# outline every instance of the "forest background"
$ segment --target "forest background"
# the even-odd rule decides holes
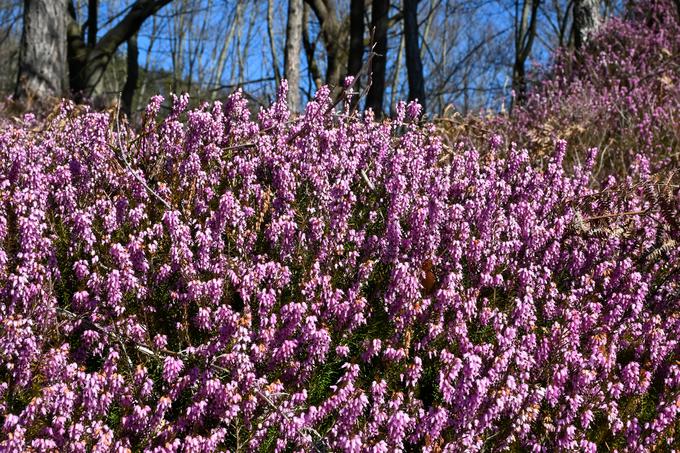
[[[257,108],[270,104],[282,77],[290,80],[290,107],[297,112],[322,84],[340,85],[345,75],[357,75],[372,53],[370,90],[366,70],[362,79],[365,97],[362,107],[372,107],[377,114],[393,113],[397,100],[418,98],[433,115],[451,108],[464,113],[484,110],[505,111],[513,103],[513,93],[521,99],[526,89],[527,73],[548,62],[558,49],[577,47],[579,39],[608,17],[626,12],[626,1],[527,0],[412,0],[400,1],[378,0],[240,0],[121,0],[1,0],[0,5],[0,59],[6,62],[0,69],[0,91],[6,95],[17,92],[22,31],[26,18],[32,14],[39,18],[25,45],[48,46],[47,36],[69,36],[56,51],[68,66],[54,69],[64,79],[60,85],[47,90],[51,96],[81,96],[107,106],[122,92],[128,110],[139,112],[154,93],[189,92],[193,102],[222,98],[240,88]],[[56,60],[48,51],[44,61]]]

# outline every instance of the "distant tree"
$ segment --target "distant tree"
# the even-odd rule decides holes
[[[18,65],[21,33],[16,32],[20,27],[22,13],[22,9],[19,5],[24,2],[21,0],[0,0],[0,61],[4,62],[0,67],[0,94],[4,97],[10,93],[14,93],[17,86]]]
[[[308,69],[308,75],[315,88],[318,89],[323,84],[323,80],[320,69],[315,58],[316,48],[316,41],[312,42],[309,27],[310,21],[309,14],[310,8],[309,4],[305,2],[303,13],[303,45],[307,61]],[[312,96],[310,92],[307,92],[308,96]]]
[[[531,52],[536,33],[538,17],[538,9],[540,5],[540,0],[515,0],[515,16],[514,27],[515,49],[513,70],[512,77],[512,85],[515,96],[515,103],[522,103],[526,97],[526,72],[525,65]]]
[[[371,14],[371,27],[374,31],[375,51],[376,54],[372,61],[372,66],[371,85],[366,100],[366,108],[372,108],[377,118],[383,116],[383,103],[386,83],[387,43],[387,35],[389,22],[388,17],[389,8],[390,4],[389,0],[373,0]]]
[[[413,100],[417,99],[424,109],[426,105],[423,71],[423,67],[421,59],[421,51],[418,42],[418,37],[419,33],[417,12],[419,0],[403,0],[404,27],[404,33],[406,56],[406,63],[408,76],[409,94],[409,100]]]
[[[133,105],[133,99],[139,78],[139,72],[137,34],[134,34],[127,42],[127,72],[126,81],[122,91],[121,100],[121,110],[130,118],[132,113]]]
[[[349,50],[347,70],[347,74],[354,76],[358,74],[362,67],[363,63],[365,24],[364,20],[365,10],[365,0],[351,0],[350,7],[350,35]]]
[[[87,40],[82,26],[77,22],[76,9],[72,0],[24,0],[24,17],[17,82],[14,96],[18,100],[66,95],[68,91],[78,99],[90,97],[96,86],[101,80],[120,45],[132,39],[147,18],[172,0],[138,0],[131,5],[124,16],[116,23],[99,40],[97,18],[98,0],[88,0]]]
[[[92,33],[88,37],[89,46],[85,44],[81,27],[78,23],[75,13],[75,9],[72,2],[69,4],[68,13],[69,22],[67,30],[68,38],[68,54],[70,89],[78,99],[91,96],[96,86],[101,80],[108,66],[120,45],[129,40],[140,28],[146,19],[168,4],[172,0],[137,0],[122,19],[111,28],[97,41]],[[89,13],[89,18],[96,17],[96,15]],[[92,27],[92,23],[87,25]]]
[[[347,27],[343,25],[345,21],[338,16],[338,5],[336,0],[306,0],[306,2],[315,14],[319,22],[321,35],[326,51],[326,73],[325,82],[330,85],[336,87],[340,85],[341,79],[346,66],[347,52],[346,53]],[[306,44],[307,50],[308,58],[310,54],[308,44]]]
[[[289,0],[288,5],[288,15],[286,31],[286,39],[284,59],[284,75],[288,82],[289,91],[288,94],[288,105],[290,109],[295,112],[300,111],[300,70],[299,66],[302,38],[303,14],[303,0]]]
[[[600,16],[600,0],[574,0],[573,16],[574,46],[578,50],[586,43],[588,39],[597,29],[601,21]]]
[[[347,67],[347,75],[357,76],[361,70],[363,63],[365,28],[365,0],[351,0],[350,7],[350,30],[349,47]],[[360,100],[358,96],[354,96],[351,101],[353,109],[357,107]],[[361,79],[355,82],[355,91],[361,89]]]
[[[274,77],[277,87],[278,87],[281,78],[279,66],[278,55],[274,35],[274,0],[268,0],[267,7],[267,26],[268,36],[271,54]],[[292,0],[288,2],[289,4],[289,16],[290,14],[290,5],[295,1],[301,1],[299,0]],[[290,24],[290,16],[288,19]]]
[[[23,25],[23,31],[20,45],[17,83],[15,93],[15,100],[22,102],[32,101],[52,97],[62,97],[67,91],[67,64],[66,27],[66,0],[24,0]]]
[[[225,21],[224,25],[228,25],[227,29],[220,33],[220,40],[216,42],[213,50],[213,54],[210,59],[211,63],[211,74],[208,82],[211,89],[211,93],[210,97],[214,100],[217,96],[218,90],[222,85],[222,79],[227,65],[228,51],[232,44],[238,28],[240,28],[246,4],[245,2],[237,2],[233,11],[233,15]]]

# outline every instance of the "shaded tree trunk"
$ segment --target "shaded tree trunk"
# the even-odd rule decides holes
[[[365,23],[364,25],[365,4],[365,0],[351,0],[350,11],[350,38],[347,71],[348,75],[356,76],[362,68],[363,63],[364,41]]]
[[[302,37],[303,15],[303,0],[289,0],[287,25],[286,32],[286,41],[284,59],[284,76],[287,80],[289,89],[288,94],[288,106],[291,111],[296,112],[300,112],[300,57]]]
[[[88,3],[87,35],[87,48],[92,49],[96,46],[98,29],[98,0],[89,0]]]
[[[337,15],[337,0],[306,0],[306,3],[311,7],[320,23],[321,33],[326,50],[327,61],[326,62],[326,83],[334,87],[339,87],[347,56],[346,49],[347,32]]]
[[[600,4],[599,0],[575,0],[574,4],[573,13],[574,45],[577,50],[581,49],[588,40],[591,35],[597,30],[601,21],[599,8]]]
[[[267,13],[267,26],[269,42],[272,59],[272,63],[274,71],[274,76],[277,88],[279,85],[281,77],[279,67],[278,54],[276,49],[276,45],[274,37],[273,22],[274,22],[273,15],[273,0],[268,0]],[[293,1],[302,1],[300,0],[289,0],[289,14],[288,21],[290,21],[290,6]]]
[[[321,88],[322,82],[321,73],[318,67],[315,57],[315,43],[312,43],[309,34],[308,26],[309,20],[309,5],[305,3],[303,11],[303,43],[308,65],[308,74],[317,89]]]
[[[525,101],[527,94],[527,86],[525,64],[531,52],[536,33],[538,11],[540,4],[540,0],[523,0],[520,14],[520,0],[515,0],[515,59],[513,67],[512,80],[512,86],[515,96],[512,106],[516,104],[521,104]]]
[[[66,13],[67,7],[66,0],[24,0],[23,31],[20,45],[18,74],[15,95],[17,101],[30,104],[34,100],[63,96],[67,88],[66,82],[67,78]]]
[[[341,82],[342,72],[344,66],[340,55],[342,44],[333,38],[331,38],[326,42],[327,58],[327,64],[326,83],[333,87],[339,86]],[[339,32],[335,31],[330,34],[339,38]]]
[[[134,93],[136,89],[139,77],[139,72],[137,34],[133,34],[127,42],[127,72],[126,81],[122,91],[121,100],[121,110],[127,115],[128,119],[131,118]]]
[[[386,64],[388,22],[389,0],[373,0],[372,7],[371,27],[374,29],[375,49],[376,54],[372,62],[372,66],[371,85],[366,100],[366,108],[372,108],[377,119],[383,116],[383,103],[385,88]]]
[[[406,63],[408,76],[409,91],[408,100],[418,100],[425,110],[426,105],[424,79],[423,74],[423,67],[420,55],[420,48],[418,44],[418,35],[419,37],[417,14],[418,0],[404,0],[403,4],[406,59]]]
[[[512,87],[515,94],[515,98],[512,105],[521,104],[525,101],[527,93],[526,92],[526,81],[525,62],[522,60],[516,59],[513,68],[512,83]]]
[[[363,65],[364,41],[365,25],[364,19],[365,11],[365,0],[351,0],[350,9],[350,35],[347,71],[347,75],[356,76],[359,74]],[[351,102],[351,108],[354,109],[357,107],[360,100],[358,95],[352,97]],[[361,80],[355,81],[355,91],[361,91]]]
[[[402,30],[401,36],[397,53],[396,61],[394,65],[391,84],[389,108],[389,112],[393,114],[395,110],[394,108],[396,104],[396,98],[397,94],[400,90],[400,78],[401,74],[402,59],[404,51],[405,43],[405,39],[403,29]]]

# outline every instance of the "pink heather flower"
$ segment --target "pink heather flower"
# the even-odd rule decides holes
[[[154,338],[153,342],[154,346],[158,349],[165,349],[167,345],[167,336],[162,334],[157,334]]]
[[[340,345],[336,347],[335,351],[338,356],[342,358],[343,358],[347,357],[350,351],[348,346],[344,345]]]
[[[180,359],[176,359],[171,357],[166,357],[163,364],[163,379],[170,383],[174,382],[182,371],[184,367],[183,363]]]
[[[406,110],[406,119],[410,121],[416,121],[420,116],[422,112],[422,107],[417,100],[408,103]]]
[[[349,88],[354,82],[354,76],[348,75],[350,76],[346,76],[343,81],[343,87],[345,88]]]

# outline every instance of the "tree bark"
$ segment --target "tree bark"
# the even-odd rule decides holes
[[[420,48],[418,44],[418,35],[419,37],[417,14],[418,0],[404,0],[403,4],[404,16],[404,24],[406,63],[408,76],[409,92],[409,100],[418,100],[424,110],[426,105],[424,79],[423,74],[423,67],[420,55]]]
[[[281,78],[280,74],[279,65],[276,48],[274,36],[273,23],[273,0],[268,0],[267,15],[267,28],[273,67],[274,71],[274,76],[277,88]],[[290,0],[289,3],[289,16],[288,20],[290,21]]]
[[[366,100],[366,108],[372,108],[377,119],[383,117],[383,103],[385,88],[387,39],[389,0],[373,0],[372,8],[371,27],[374,29],[375,49],[376,54],[373,59],[372,64],[373,72],[371,76],[371,85]]]
[[[227,57],[227,51],[228,51],[235,33],[237,25],[241,22],[241,17],[243,13],[243,3],[241,2],[236,4],[234,16],[234,20],[230,23],[228,31],[224,36],[224,39],[211,80],[210,84],[213,89],[211,95],[211,99],[214,100],[218,93],[218,89],[222,84],[222,79]]]
[[[398,50],[396,60],[394,64],[392,79],[391,84],[390,97],[389,110],[392,114],[395,110],[394,108],[397,94],[400,90],[399,84],[400,82],[400,75],[403,55],[404,51],[405,43],[403,29],[402,27],[402,31]]]
[[[598,29],[601,20],[599,8],[600,4],[599,0],[575,0],[574,4],[573,13],[574,45],[577,50],[581,49],[588,40],[591,35]]]
[[[288,107],[293,112],[300,112],[300,57],[302,37],[303,0],[289,0],[288,9],[288,16],[286,32],[286,44],[284,58],[284,76],[288,82]]]
[[[306,0],[306,3],[311,7],[318,19],[321,27],[321,34],[326,50],[327,59],[326,66],[326,84],[336,88],[340,85],[342,74],[345,68],[347,55],[346,50],[346,45],[347,33],[337,15],[337,7],[336,0]]]
[[[526,97],[526,83],[525,64],[523,60],[516,60],[513,68],[512,83],[512,87],[515,94],[515,98],[512,105],[521,104],[525,101]]]
[[[531,51],[536,34],[538,10],[540,4],[540,0],[522,0],[522,11],[519,15],[519,7],[520,1],[516,0],[515,5],[516,10],[515,25],[515,59],[513,67],[512,81],[512,85],[515,96],[511,108],[517,104],[521,104],[525,101],[527,94],[526,76],[525,65]]]
[[[347,70],[348,75],[356,76],[362,68],[363,63],[364,41],[365,26],[364,22],[365,6],[365,0],[351,0],[350,11],[350,37],[349,52]]]
[[[309,15],[309,5],[305,3],[303,11],[303,43],[308,65],[308,72],[316,88],[319,89],[322,85],[321,73],[318,67],[315,57],[315,43],[312,44],[308,29]]]
[[[88,8],[87,31],[88,29],[87,38],[87,48],[93,49],[96,45],[97,40],[98,24],[98,0],[88,0]]]
[[[23,28],[19,56],[19,66],[15,97],[17,101],[30,104],[35,99],[43,99],[63,96],[66,90],[67,73],[66,18],[67,5],[65,0],[24,0]]]
[[[365,11],[365,0],[351,0],[350,9],[350,28],[349,49],[347,67],[347,75],[357,77],[363,65],[365,23],[364,19]],[[360,96],[356,95],[351,97],[351,106],[352,110],[356,109],[360,101]],[[361,92],[361,80],[355,80],[354,91]]]
[[[127,72],[126,81],[122,91],[121,100],[121,109],[129,119],[132,113],[134,93],[136,89],[139,77],[139,72],[137,34],[134,34],[127,42]]]

